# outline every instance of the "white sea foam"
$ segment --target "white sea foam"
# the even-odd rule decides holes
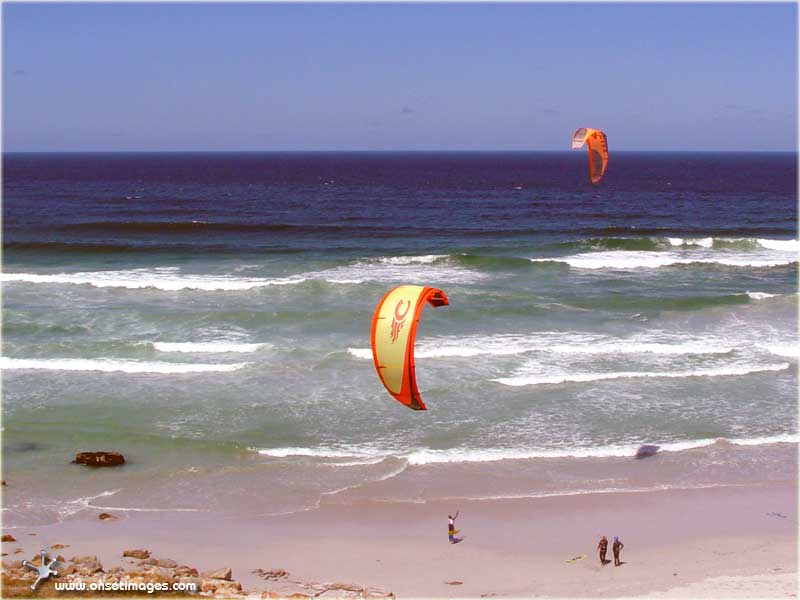
[[[721,443],[745,446],[755,446],[782,443],[800,443],[800,434],[780,434],[778,435],[747,438],[729,438],[721,437],[660,443],[656,440],[643,440],[639,443],[601,446],[562,448],[460,448],[441,449],[419,448],[406,453],[390,448],[359,447],[345,448],[292,448],[254,449],[260,454],[275,458],[302,457],[325,459],[359,459],[355,461],[331,463],[336,467],[360,464],[375,464],[392,457],[406,460],[409,465],[420,466],[431,464],[489,462],[546,458],[633,458],[642,444],[657,444],[660,452],[678,452],[698,449]]]
[[[447,258],[448,255],[422,255],[420,256],[408,256],[386,257],[380,258],[378,262],[385,264],[400,265],[430,264],[439,260]]]
[[[762,292],[753,292],[747,291],[746,294],[750,299],[757,300],[762,300],[778,296],[777,294],[773,294]]]
[[[707,354],[727,354],[735,349],[729,340],[705,339],[675,339],[675,336],[661,335],[657,332],[628,338],[620,338],[577,332],[536,332],[526,335],[509,335],[477,336],[427,339],[416,344],[415,357],[420,358],[445,357],[470,357],[484,355],[505,356],[536,352],[583,355],[600,354],[653,354],[676,355]],[[359,359],[372,359],[372,351],[368,348],[348,348],[348,353]],[[660,340],[674,340],[672,344]]]
[[[778,356],[792,358],[800,358],[800,344],[796,343],[792,344],[775,344],[763,346],[771,353]]]
[[[722,440],[736,445],[752,446],[779,443],[800,443],[800,435],[796,434],[784,434],[782,435],[735,439],[720,438]]]
[[[526,386],[535,385],[590,382],[606,380],[638,378],[678,378],[738,376],[762,372],[772,372],[788,369],[790,365],[785,363],[770,365],[741,365],[715,368],[678,371],[655,371],[651,372],[643,371],[595,373],[565,373],[553,375],[533,374],[523,374],[511,377],[498,378],[493,380],[504,385],[513,386]]]
[[[690,342],[673,344],[659,343],[641,343],[631,342],[622,339],[604,343],[588,344],[584,345],[574,344],[558,344],[547,348],[551,352],[570,354],[653,354],[678,355],[709,354],[726,354],[732,352],[735,348],[717,343]]]
[[[678,265],[701,264],[716,264],[740,267],[771,267],[791,264],[797,262],[798,258],[794,256],[786,256],[752,255],[731,253],[727,255],[720,253],[713,255],[702,253],[655,252],[649,251],[608,251],[604,252],[592,252],[560,257],[540,258],[529,258],[533,262],[559,262],[567,264],[571,267],[578,269],[596,270],[601,269],[617,269],[621,270],[647,268],[655,268]]]
[[[706,489],[724,487],[740,487],[748,484],[723,483],[716,484],[671,485],[667,484],[630,488],[622,487],[616,488],[612,487],[600,488],[570,489],[547,492],[537,492],[513,494],[448,496],[437,496],[434,501],[457,501],[461,500],[480,501],[513,500],[573,496],[619,493],[646,493],[658,491]]]
[[[720,238],[707,237],[703,238],[667,238],[668,243],[672,246],[676,247],[689,246],[700,246],[711,249],[718,244],[722,245],[739,243],[744,242],[759,246],[765,249],[789,253],[800,253],[800,242],[795,239],[786,240],[782,239],[750,238]]]
[[[264,343],[245,343],[223,342],[154,342],[153,346],[157,351],[162,352],[199,353],[252,353],[268,345]]]
[[[371,349],[367,348],[347,348],[348,353],[357,358],[364,359],[372,359],[373,357]]]
[[[350,284],[369,282],[400,283],[417,283],[434,282],[438,284],[453,283],[471,283],[484,279],[489,275],[463,267],[444,264],[435,264],[438,254],[420,257],[392,257],[375,260],[365,260],[306,275],[311,279],[323,279],[331,283]]]
[[[28,359],[0,357],[0,370],[20,370],[24,369],[43,370],[118,372],[133,373],[155,373],[172,374],[206,372],[226,372],[241,369],[250,363],[218,364],[152,362],[106,359]]]
[[[359,284],[373,281],[382,282],[435,281],[441,283],[466,283],[484,278],[483,274],[461,267],[433,264],[443,256],[437,255],[404,257],[387,257],[376,260],[363,260],[325,270],[308,272],[282,277],[244,277],[225,274],[221,275],[184,273],[178,267],[47,274],[31,273],[0,273],[0,282],[18,282],[40,284],[59,284],[88,285],[100,288],[153,289],[168,291],[194,290],[209,291],[241,291],[264,287],[302,284],[307,281],[322,281],[333,284]]]
[[[578,269],[629,269],[656,268],[677,265],[704,264],[715,264],[738,267],[772,267],[796,263],[800,257],[800,246],[797,240],[781,240],[738,238],[707,238],[665,238],[672,249],[660,251],[638,251],[615,250],[596,252],[588,252],[559,257],[531,258],[532,262],[561,262]],[[751,249],[734,248],[730,245],[739,242],[749,242]]]
[[[281,447],[283,448],[261,449],[256,449],[259,454],[278,458],[295,457],[336,458],[346,458],[373,457],[377,454],[354,449],[347,449],[341,450],[328,448]]]
[[[100,288],[117,288],[138,289],[152,288],[167,291],[193,290],[212,291],[238,291],[274,285],[290,285],[302,283],[308,279],[302,276],[297,276],[271,279],[267,278],[248,278],[214,275],[203,275],[181,274],[179,268],[166,268],[67,273],[56,274],[6,273],[0,274],[0,282],[20,282],[44,284],[64,284],[87,285]]]
[[[712,248],[714,243],[714,238],[708,237],[706,238],[667,238],[669,242],[672,246],[701,246],[707,248]]]
[[[755,241],[761,246],[768,249],[784,252],[795,253],[795,254],[800,253],[800,243],[797,239],[791,240],[758,239]]]

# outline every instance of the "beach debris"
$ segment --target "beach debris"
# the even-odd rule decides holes
[[[150,557],[150,553],[149,550],[143,549],[127,549],[129,550],[124,550],[122,556],[127,557],[138,559],[146,559]]]
[[[659,451],[660,447],[656,445],[641,445],[638,449],[635,455],[635,459],[641,459],[649,457],[655,455]]]
[[[94,452],[78,452],[73,463],[96,467],[102,467],[119,466],[125,464],[125,458],[120,452],[96,451]]]
[[[767,516],[772,516],[781,518],[785,519],[788,517],[787,516],[780,513],[774,512],[769,512],[768,511]]]
[[[69,545],[62,544],[58,543],[51,545],[51,549],[57,550],[69,547]]]
[[[103,512],[98,515],[98,519],[105,521],[106,520],[116,520],[120,517],[118,517],[109,513],[107,513]]]
[[[20,548],[17,548],[14,552],[14,554],[19,554],[24,552],[24,550]]]
[[[204,578],[226,580],[230,581],[232,577],[232,570],[229,568],[219,568],[219,569],[203,572],[201,576]]]
[[[5,480],[1,480],[1,485],[3,486],[7,486],[7,484]]]
[[[16,542],[17,540],[12,535],[8,534],[3,534],[1,540],[3,542]]]
[[[341,599],[358,598],[394,598],[394,593],[380,588],[364,586],[357,584],[340,582],[326,583],[297,581],[286,577],[290,574],[282,569],[275,569],[268,571],[257,569],[252,572],[265,579],[264,574],[274,573],[269,580],[274,582],[275,587],[262,593],[262,598],[337,598]]]
[[[338,583],[326,583],[302,584],[303,588],[311,594],[296,592],[286,597],[291,598],[293,597],[298,598],[304,597],[325,598],[394,598],[394,594],[380,588],[370,587],[365,587],[355,584],[336,582]]]
[[[276,581],[280,579],[288,577],[289,573],[285,570],[281,569],[274,569],[267,571],[259,568],[251,572],[265,580],[269,580]]]
[[[86,555],[84,556],[75,556],[70,559],[70,562],[77,564],[91,563],[98,562],[97,556],[93,555]]]
[[[587,555],[579,555],[569,559],[568,559],[564,561],[568,563],[573,563],[584,559],[587,558]]]
[[[455,580],[453,581],[445,581],[444,583],[447,585],[455,586],[456,585],[463,585],[463,582],[461,581]]]

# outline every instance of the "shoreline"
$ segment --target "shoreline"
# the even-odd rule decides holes
[[[439,500],[418,504],[367,501],[322,504],[319,509],[290,515],[258,518],[202,513],[120,511],[117,520],[76,520],[15,530],[16,544],[3,544],[4,552],[21,546],[26,557],[54,544],[70,544],[63,556],[94,554],[108,567],[120,564],[123,549],[146,548],[156,556],[207,570],[229,567],[246,592],[275,591],[275,584],[262,580],[252,571],[284,569],[298,580],[316,582],[352,582],[393,592],[400,598],[476,598],[488,595],[511,597],[622,597],[666,594],[674,588],[688,597],[708,592],[715,598],[713,578],[735,578],[740,583],[727,585],[730,590],[749,589],[757,596],[785,596],[787,584],[797,590],[797,482],[780,482],[716,488],[517,499],[460,501],[457,507]],[[600,567],[594,547],[602,534],[620,536],[625,545],[621,567]],[[446,515],[456,509],[462,511],[457,524],[464,541],[451,546],[446,539]],[[581,554],[587,558],[572,562],[565,562]]]

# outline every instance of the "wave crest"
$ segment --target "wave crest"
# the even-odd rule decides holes
[[[739,376],[763,372],[772,372],[785,370],[790,367],[789,362],[771,365],[749,365],[722,367],[710,369],[703,369],[679,371],[656,371],[650,372],[642,371],[596,373],[569,373],[554,375],[543,375],[539,374],[523,375],[493,379],[493,381],[509,386],[518,387],[536,385],[550,385],[566,383],[581,383],[619,379],[648,378],[678,378]]]
[[[151,362],[105,359],[28,359],[0,357],[0,370],[45,370],[144,373],[177,374],[207,372],[229,372],[244,368],[251,363],[219,364]]]

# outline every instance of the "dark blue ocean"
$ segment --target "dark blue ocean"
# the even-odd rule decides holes
[[[29,523],[76,518],[87,507],[223,510],[230,502],[257,515],[289,512],[355,496],[416,502],[441,497],[442,469],[458,470],[473,486],[448,486],[448,497],[526,496],[591,490],[734,484],[742,478],[794,476],[784,449],[797,443],[798,280],[797,157],[795,153],[613,153],[610,163],[602,184],[589,185],[586,153],[199,153],[9,154],[3,155],[3,412],[4,477],[20,483],[7,493],[8,522]],[[370,319],[379,300],[394,284],[425,284],[445,289],[451,305],[423,313],[417,339],[417,377],[428,412],[411,412],[388,396],[376,376],[369,347]],[[117,449],[130,458],[125,473],[79,479],[45,458],[94,449]],[[627,461],[641,443],[661,445],[661,471],[629,471]],[[711,457],[720,467],[712,473],[698,467]]]

